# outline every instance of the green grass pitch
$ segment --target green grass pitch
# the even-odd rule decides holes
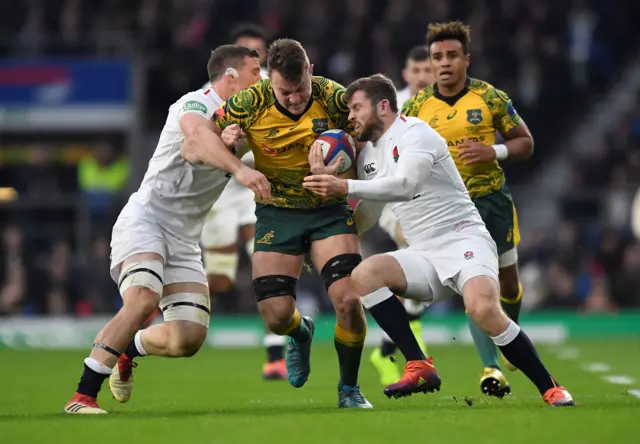
[[[478,384],[480,365],[474,350],[466,346],[430,347],[443,381],[442,392],[396,400],[387,400],[368,360],[369,350],[365,350],[360,381],[364,393],[374,405],[373,411],[336,409],[337,362],[332,346],[317,344],[312,351],[312,373],[305,387],[295,390],[285,382],[264,382],[259,375],[265,352],[258,349],[205,349],[193,358],[170,360],[152,357],[139,360],[132,400],[124,405],[112,400],[106,382],[98,400],[111,414],[98,417],[65,416],[60,412],[75,388],[86,352],[72,351],[24,351],[0,350],[0,375],[3,386],[0,392],[0,443],[113,443],[118,441],[141,443],[250,443],[263,444],[293,442],[301,444],[322,443],[457,443],[470,444],[509,443],[518,444],[537,443],[640,443],[640,398],[627,391],[640,388],[640,339],[611,342],[575,342],[560,348],[570,347],[569,359],[563,359],[557,352],[558,347],[542,346],[539,351],[556,378],[571,391],[579,406],[575,408],[553,409],[545,406],[534,387],[519,373],[507,373],[514,395],[504,400],[490,399],[480,394]],[[611,369],[601,374],[587,371],[584,367],[594,363],[606,363]],[[626,382],[615,384],[601,379],[606,375],[628,376]],[[464,398],[472,400],[470,407]]]

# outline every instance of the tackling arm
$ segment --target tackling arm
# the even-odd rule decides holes
[[[220,129],[210,121],[194,113],[186,113],[180,119],[180,127],[185,137],[186,142],[181,145],[181,156],[188,162],[192,164],[206,164],[226,171],[233,174],[246,167],[224,144],[219,136]]]

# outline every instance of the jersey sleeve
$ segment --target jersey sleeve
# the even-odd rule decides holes
[[[508,133],[518,125],[520,118],[516,111],[510,98],[505,92],[495,88],[491,88],[486,92],[485,100],[491,113],[494,127],[499,133],[504,134]]]
[[[353,128],[349,122],[348,116],[349,112],[346,99],[346,89],[340,84],[332,80],[324,78],[318,78],[313,87],[319,87],[319,92],[325,105],[327,114],[333,125],[339,129],[347,131],[353,134]]]
[[[186,95],[180,102],[178,110],[178,119],[180,119],[183,115],[191,113],[199,115],[208,120],[213,116],[215,109],[211,103],[201,91],[197,91]]]
[[[243,129],[248,129],[252,124],[258,111],[255,105],[258,101],[259,93],[255,87],[251,87],[233,95],[216,110],[212,120],[223,130],[228,126],[235,124],[239,125]]]

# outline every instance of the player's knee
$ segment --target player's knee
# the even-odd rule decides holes
[[[293,304],[275,304],[261,303],[259,306],[260,313],[263,319],[263,321],[267,329],[275,334],[280,335],[284,334],[289,328],[291,324],[291,320],[295,309]]]
[[[362,256],[359,254],[341,254],[330,259],[324,266],[321,271],[321,275],[324,281],[327,291],[336,282],[346,277],[350,277],[353,271],[362,261]]]
[[[268,275],[257,278],[253,280],[253,289],[258,303],[272,299],[280,299],[289,296],[295,300],[296,296],[296,290],[298,279],[284,275]],[[268,305],[272,305],[277,303],[269,303]]]
[[[504,278],[500,278],[500,295],[503,300],[516,302],[520,298],[521,294],[520,289],[520,284],[518,279]]]
[[[362,309],[362,304],[360,296],[356,291],[346,291],[339,295],[334,300],[334,306],[336,314],[339,318],[348,318],[356,316],[359,316]]]
[[[135,313],[140,316],[145,318],[143,322],[149,317],[158,306],[163,289],[163,266],[161,262],[157,261],[143,261],[132,263],[123,268],[119,279],[118,286],[123,299],[124,310],[131,313]]]
[[[159,306],[160,296],[156,293],[148,288],[136,286],[131,286],[123,293],[123,310],[134,315],[139,318],[144,322]]]

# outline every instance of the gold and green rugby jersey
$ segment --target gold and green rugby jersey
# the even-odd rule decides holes
[[[500,190],[505,185],[505,176],[497,160],[471,165],[465,165],[458,160],[459,147],[465,138],[491,146],[496,143],[496,131],[504,135],[516,127],[520,119],[507,94],[486,82],[475,79],[468,79],[464,89],[455,96],[445,97],[438,92],[437,84],[430,85],[405,102],[402,113],[407,116],[417,117],[426,122],[446,140],[451,154],[462,177],[469,193],[472,198],[481,197]]]
[[[263,202],[257,197],[257,202],[270,204],[279,207],[305,209],[346,202],[346,198],[323,198],[302,187],[303,179],[310,171],[308,156],[310,148],[319,134],[330,129],[351,130],[348,120],[348,109],[345,97],[345,87],[324,77],[314,76],[312,80],[312,95],[306,110],[300,115],[294,116],[277,102],[269,79],[263,80],[229,98],[214,115],[214,120],[221,129],[236,123],[243,129],[248,143],[254,154],[256,169],[264,174],[271,183],[271,201]]]

